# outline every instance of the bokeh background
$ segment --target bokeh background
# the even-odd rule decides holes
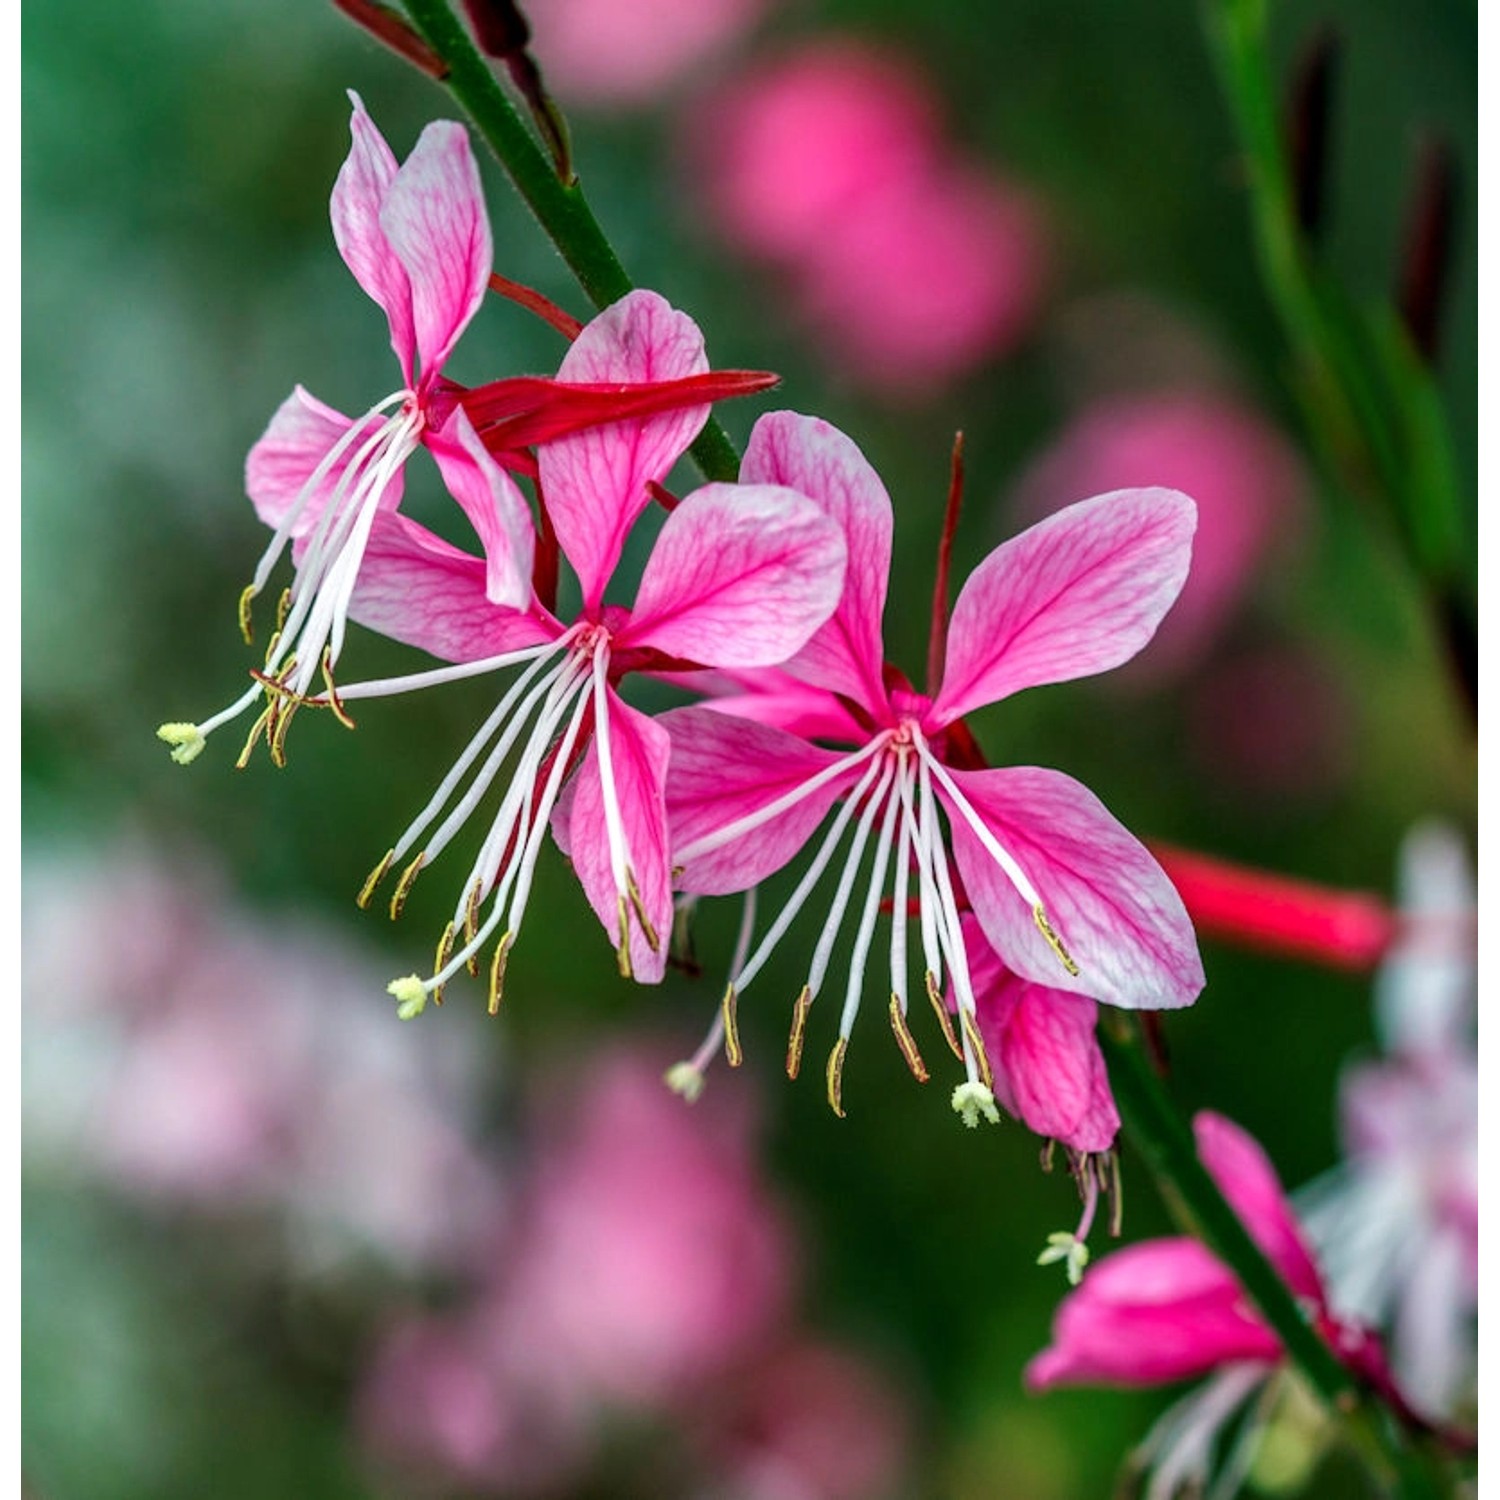
[[[697,940],[706,973],[647,991],[621,981],[554,849],[496,1021],[472,985],[410,1027],[397,1022],[383,982],[424,962],[445,886],[417,887],[399,927],[352,904],[364,875],[451,760],[485,703],[484,686],[367,708],[355,737],[324,721],[299,727],[285,772],[218,742],[188,771],[171,766],[153,728],[226,702],[246,665],[234,604],[264,541],[241,489],[243,456],[294,381],[351,411],[391,385],[385,326],[333,251],[326,200],[346,147],[351,86],[403,156],[427,119],[454,113],[442,92],[313,0],[231,0],[212,6],[55,0],[27,8],[24,32],[25,1471],[37,1497],[491,1494],[1050,1500],[1103,1494],[1165,1393],[1023,1393],[1021,1366],[1044,1343],[1063,1277],[1032,1262],[1050,1230],[1072,1227],[1077,1201],[1022,1126],[962,1132],[937,1087],[915,1087],[875,1019],[855,1037],[839,1122],[813,1072],[790,1086],[779,1072],[797,962],[790,944],[741,1017],[748,1064],[689,1110],[654,1082],[709,1023],[738,909],[704,911]],[[737,440],[772,405],[818,412],[854,435],[889,484],[899,520],[887,642],[919,671],[952,435],[964,430],[969,478],[956,576],[1017,527],[1065,501],[1132,482],[1177,484],[1204,508],[1196,592],[1136,665],[1112,678],[1023,694],[975,724],[992,757],[1068,769],[1136,832],[1333,884],[1389,891],[1402,832],[1432,813],[1472,826],[1475,772],[1470,729],[1411,579],[1378,523],[1340,498],[1310,462],[1250,246],[1242,182],[1196,7],[1145,0],[832,0],[640,4],[534,0],[537,56],[570,114],[582,180],[632,274],[699,319],[716,365],[779,370],[780,391],[719,413]],[[1474,8],[1454,0],[1299,0],[1274,7],[1280,64],[1329,22],[1345,46],[1334,110],[1326,254],[1360,297],[1391,287],[1420,141],[1439,133],[1455,148],[1462,190],[1439,368],[1467,494],[1474,493]],[[1249,1126],[1295,1185],[1334,1162],[1339,1069],[1372,1046],[1369,978],[1205,943],[1208,991],[1167,1026],[1177,1095]],[[556,367],[558,336],[498,302],[470,328],[450,373],[469,382]],[[499,271],[588,311],[498,170],[483,161]],[[1169,1221],[1126,1144],[1126,1236],[1158,1233]],[[402,669],[401,652],[362,636],[348,675]],[[1317,1493],[1363,1492],[1334,1462]]]

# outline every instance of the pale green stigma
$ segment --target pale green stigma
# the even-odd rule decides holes
[[[402,1020],[411,1020],[423,1013],[427,1002],[427,990],[419,976],[414,974],[390,981],[386,989],[397,1001],[397,1015]]]
[[[1047,1247],[1037,1257],[1037,1265],[1043,1266],[1064,1261],[1069,1285],[1078,1286],[1091,1254],[1086,1243],[1071,1232],[1061,1231],[1049,1234]]]
[[[169,722],[158,726],[157,737],[172,747],[171,760],[180,765],[188,765],[201,753],[206,744],[206,739],[197,724],[182,722]]]
[[[951,1097],[952,1107],[961,1117],[965,1126],[969,1128],[977,1128],[981,1117],[992,1124],[1000,1124],[1001,1116],[992,1090],[979,1081],[966,1081],[955,1088]]]
[[[664,1081],[669,1089],[680,1096],[689,1104],[694,1104],[701,1095],[705,1085],[705,1078],[700,1068],[688,1061],[680,1061],[669,1068],[663,1076]]]

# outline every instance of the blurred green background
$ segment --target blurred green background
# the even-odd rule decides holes
[[[229,770],[234,747],[217,741],[189,772],[172,767],[152,731],[225,702],[245,665],[233,605],[264,542],[241,486],[243,456],[295,380],[350,411],[390,384],[385,327],[334,253],[327,195],[347,147],[346,87],[358,90],[401,157],[427,119],[455,114],[444,94],[313,0],[230,0],[214,6],[55,0],[26,9],[24,43],[24,829],[31,864],[62,842],[132,832],[220,857],[245,902],[320,915],[401,974],[424,961],[447,888],[418,886],[401,927],[353,909],[352,893],[477,722],[487,687],[368,708],[354,738],[321,721],[294,734],[290,768]],[[1081,322],[1100,299],[1129,294],[1300,446],[1279,332],[1256,276],[1237,161],[1195,6],[1143,0],[831,1],[774,8],[738,46],[743,57],[840,31],[895,48],[935,80],[954,145],[1033,192],[1051,224],[1046,299],[1020,344],[922,401],[864,396],[786,316],[774,282],[707,233],[673,133],[687,84],[631,111],[571,110],[581,178],[631,273],[698,319],[716,365],[779,370],[780,391],[719,413],[737,441],[773,405],[819,412],[854,435],[892,490],[899,532],[886,639],[899,662],[919,669],[952,432],[966,433],[969,483],[955,576],[1016,527],[1015,481],[1073,413]],[[1380,529],[1314,479],[1311,510],[1196,666],[1148,689],[1087,682],[1032,693],[979,717],[979,736],[998,761],[1057,765],[1084,780],[1135,832],[1333,884],[1390,890],[1397,840],[1415,818],[1439,812],[1471,825],[1475,775],[1471,734],[1408,574]],[[917,1436],[901,1495],[1034,1500],[1107,1494],[1122,1455],[1166,1401],[1163,1393],[1023,1394],[1020,1367],[1044,1343],[1063,1277],[1032,1264],[1048,1230],[1071,1226],[1075,1203],[1064,1175],[1043,1176],[1025,1127],[961,1132],[936,1087],[915,1088],[875,1018],[860,1029],[845,1074],[846,1122],[830,1117],[816,1069],[791,1086],[778,1074],[798,958],[790,945],[741,1017],[750,1071],[763,1079],[768,1167],[803,1233],[808,1317],[877,1359],[907,1393]],[[24,1458],[38,1497],[356,1495],[373,1484],[349,1437],[349,1396],[370,1289],[308,1329],[285,1288],[249,1302],[219,1239],[43,1160],[27,1164]],[[1475,442],[1474,8],[1454,0],[1345,0],[1274,7],[1281,62],[1325,19],[1346,43],[1332,138],[1327,255],[1361,297],[1390,287],[1422,133],[1452,141],[1463,179],[1440,374],[1469,495]],[[1336,1159],[1333,1087],[1343,1060],[1371,1044],[1368,980],[1206,943],[1207,993],[1167,1025],[1176,1093],[1188,1108],[1213,1105],[1256,1132],[1292,1185]],[[698,940],[708,973],[647,991],[620,982],[555,849],[544,859],[528,939],[512,959],[504,1017],[471,1035],[493,1077],[490,1118],[502,1131],[528,1074],[604,1035],[677,1033],[691,1046],[711,1015],[737,912],[708,911]],[[499,269],[585,315],[584,301],[492,162],[482,160]],[[511,308],[486,306],[450,372],[471,381],[555,368],[561,340]],[[1294,660],[1241,763],[1201,727],[1236,661]],[[1126,1236],[1158,1233],[1169,1222],[1127,1143]],[[361,637],[359,676],[403,669],[404,653]],[[479,992],[458,988],[421,1026],[450,1027]],[[1357,1479],[1329,1473],[1319,1493],[1361,1493]]]

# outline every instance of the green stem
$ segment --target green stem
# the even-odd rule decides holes
[[[403,0],[409,15],[427,43],[449,65],[445,84],[473,122],[594,306],[604,309],[631,290],[634,285],[600,226],[578,183],[563,182],[445,0]],[[738,476],[739,455],[722,427],[711,417],[689,453],[706,479],[732,481]]]
[[[1108,1064],[1111,1087],[1130,1139],[1146,1160],[1172,1210],[1185,1229],[1208,1245],[1232,1271],[1315,1392],[1341,1417],[1350,1443],[1386,1492],[1413,1500],[1446,1492],[1420,1456],[1409,1447],[1387,1413],[1375,1409],[1358,1384],[1307,1319],[1283,1279],[1270,1264],[1199,1159],[1193,1133],[1163,1087],[1145,1053],[1137,1029],[1124,1022],[1099,1026],[1099,1040]]]

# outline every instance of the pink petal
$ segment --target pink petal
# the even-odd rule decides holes
[[[406,269],[396,254],[381,223],[381,210],[398,170],[393,153],[367,113],[360,97],[350,90],[353,111],[351,119],[351,149],[335,183],[331,201],[331,215],[336,245],[362,289],[388,314],[392,344],[408,387],[414,382],[413,361],[416,346],[412,306],[412,292]]]
[[[1174,887],[1146,848],[1122,827],[1091,792],[1063,773],[1033,766],[974,772],[948,772],[994,838],[1014,858],[1039,893],[1047,916],[1081,972],[1070,975],[1038,928],[1031,909],[942,790],[948,810],[954,856],[975,913],[991,945],[1011,969],[1034,982],[1128,1008],[1171,1008],[1189,1005],[1203,987],[1204,977],[1192,925]]]
[[[380,214],[380,226],[409,277],[416,348],[421,356],[421,375],[424,386],[437,373],[484,296],[492,261],[491,236],[477,167],[465,129],[453,121],[429,123],[388,189]]]
[[[680,852],[693,842],[769,806],[838,760],[838,754],[820,749],[777,728],[695,707],[669,711],[657,721],[671,735],[672,753],[667,788],[667,806],[675,860],[682,866],[677,883],[682,890],[714,896],[747,890],[789,862],[806,843],[839,795],[858,778],[861,768],[856,767],[747,834],[701,856],[683,862]]]
[[[867,732],[836,695],[798,680],[779,668],[757,668],[731,672],[711,671],[663,675],[663,679],[704,697],[702,708],[778,727],[806,739],[856,744],[865,738]]]
[[[328,454],[351,431],[352,421],[298,386],[274,413],[265,431],[246,457],[245,487],[260,519],[273,529],[279,526]],[[383,417],[368,417],[360,436],[350,440],[340,458],[330,466],[291,528],[292,537],[301,537],[312,529],[362,442],[381,428]],[[403,476],[398,470],[388,482],[380,504],[391,510],[399,504],[403,489]]]
[[[843,592],[833,616],[801,650],[790,668],[808,681],[846,695],[874,714],[884,707],[882,621],[891,563],[893,518],[890,499],[880,479],[853,441],[825,421],[785,411],[765,414],[754,427],[741,468],[741,482],[784,485],[807,496],[841,527],[847,545],[848,563]]]
[[[441,433],[429,433],[427,444],[449,490],[471,521],[483,546],[487,563],[486,594],[491,603],[519,610],[525,608],[531,600],[535,534],[530,508],[514,483],[488,453],[463,408],[457,406]]]
[[[767,667],[786,660],[806,642],[837,605],[844,580],[845,547],[842,535],[815,505],[795,492],[778,486],[714,483],[693,492],[668,516],[645,567],[629,626],[619,636],[620,644],[650,648],[704,665],[731,668]]]
[[[597,609],[630,527],[648,502],[648,482],[661,482],[704,425],[710,410],[707,405],[596,427],[539,446],[538,459],[542,489],[562,549],[580,578],[586,610]],[[654,292],[634,291],[592,320],[569,349],[557,374],[560,381],[584,384],[672,380],[708,371],[701,332],[689,317],[675,310]]]
[[[965,917],[964,926],[979,1027],[996,1074],[996,1091],[1003,1104],[1036,1132],[1083,1152],[1105,1151],[1112,1145],[1119,1126],[1102,1055],[1095,1036],[1097,1006],[1087,998],[1025,981],[982,955],[992,953],[973,919]]]
[[[1163,1239],[1134,1245],[1105,1257],[1086,1272],[1081,1285],[1063,1300],[1054,1319],[1051,1345],[1030,1362],[1024,1376],[1029,1389],[1042,1390],[1065,1384],[1149,1385],[1197,1377],[1229,1362],[1241,1360],[1274,1361],[1280,1357],[1280,1343],[1256,1317],[1228,1269],[1198,1242],[1187,1239]]]
[[[1271,1161],[1258,1143],[1248,1133],[1223,1116],[1205,1110],[1194,1117],[1193,1125],[1200,1159],[1262,1250],[1294,1291],[1321,1304],[1324,1300],[1321,1277]]]
[[[666,730],[649,717],[630,708],[611,690],[607,697],[613,781],[630,858],[641,901],[659,942],[654,952],[633,916],[629,923],[631,964],[635,979],[645,983],[658,983],[664,974],[673,916],[665,789],[671,744]],[[614,944],[619,932],[618,893],[612,871],[596,731],[583,764],[573,781],[566,850],[592,907]]]
[[[943,684],[929,720],[935,728],[1027,687],[1092,675],[1127,661],[1147,643],[1187,577],[1196,512],[1192,501],[1178,492],[1160,489],[1121,490],[1072,505],[1021,533],[992,552],[970,576],[955,605],[950,624]]]
[[[350,609],[350,617],[369,628],[448,661],[471,661],[541,643],[558,635],[557,624],[538,611],[525,612],[493,604],[486,595],[486,562],[454,547],[406,517],[384,513],[377,516],[366,547]]]

